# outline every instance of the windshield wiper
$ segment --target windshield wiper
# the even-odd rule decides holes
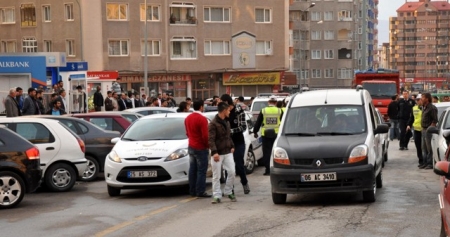
[[[316,136],[316,134],[314,133],[285,133],[286,136],[295,136],[293,135],[300,136]]]
[[[135,139],[129,138],[122,138],[122,140],[129,141],[137,141]]]
[[[331,136],[338,135],[354,135],[354,133],[346,132],[321,132],[316,134],[321,135],[333,135]]]

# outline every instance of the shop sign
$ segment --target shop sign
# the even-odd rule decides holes
[[[117,79],[119,77],[119,73],[116,71],[88,71],[87,73],[88,77],[96,77],[100,79]]]
[[[191,76],[189,75],[156,75],[149,78],[150,83],[151,82],[168,82],[185,81],[189,81],[191,80]]]
[[[276,85],[280,84],[280,72],[270,72],[268,73],[224,73],[223,81],[223,85]]]
[[[84,62],[68,62],[66,63],[66,67],[60,67],[59,70],[61,72],[78,71],[87,71],[88,69],[88,63],[83,61]]]

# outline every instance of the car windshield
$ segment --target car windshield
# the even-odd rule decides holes
[[[288,110],[284,124],[283,133],[287,136],[317,136],[350,135],[364,133],[366,130],[366,123],[363,106],[351,105],[323,105],[319,106],[315,106],[291,108]]]
[[[396,85],[395,83],[364,83],[363,81],[363,88],[367,90],[370,94],[372,98],[390,98],[395,95],[397,94]]]
[[[139,141],[154,140],[180,140],[187,139],[184,123],[184,118],[156,118],[154,119],[145,119],[139,120],[134,123],[130,127],[123,136],[123,140]]]
[[[255,101],[251,107],[251,111],[255,111],[259,112],[260,111],[264,108],[268,106],[268,101]]]
[[[122,114],[122,116],[132,123],[137,120],[139,119],[136,115],[132,114]]]

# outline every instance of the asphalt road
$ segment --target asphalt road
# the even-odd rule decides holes
[[[288,195],[288,203],[284,205],[273,205],[271,198],[269,177],[262,175],[263,170],[260,166],[249,178],[251,193],[245,196],[237,177],[236,184],[237,202],[233,203],[224,198],[222,203],[213,206],[208,199],[190,198],[183,189],[159,190],[126,190],[120,197],[110,198],[107,193],[105,182],[101,180],[89,183],[78,182],[72,191],[65,193],[53,193],[43,190],[27,195],[16,209],[0,210],[0,236],[152,236],[307,236],[438,236],[440,228],[440,217],[438,199],[438,177],[430,170],[418,170],[413,142],[408,151],[398,151],[398,142],[391,142],[389,159],[384,169],[384,187],[377,190],[377,202],[369,204],[362,202],[362,194],[334,194]]]

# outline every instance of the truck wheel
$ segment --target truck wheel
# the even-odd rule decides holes
[[[286,203],[287,195],[288,194],[284,194],[272,193],[272,199],[274,204],[284,204]]]

